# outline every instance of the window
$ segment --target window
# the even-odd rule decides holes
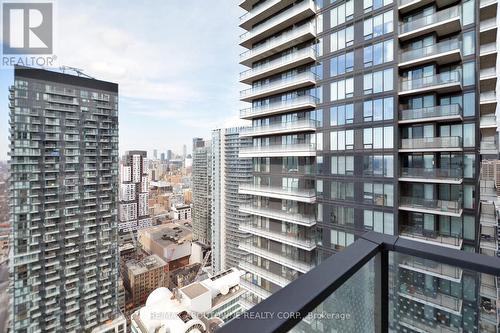
[[[371,100],[364,101],[363,106],[363,116],[365,122],[374,121],[389,120],[393,119],[394,107],[394,101],[393,97],[386,97],[388,98],[383,98]]]
[[[330,84],[331,96],[331,101],[341,100],[346,98],[350,98],[353,97],[354,89],[354,80],[353,78],[349,78],[349,79],[337,81]]]
[[[330,108],[330,125],[333,126],[339,126],[347,124],[352,124],[354,119],[354,109],[353,104],[346,104],[344,105],[338,105]]]
[[[331,199],[334,200],[347,200],[351,201],[354,200],[354,183],[352,182],[348,182],[332,181],[331,186]]]
[[[368,176],[376,176],[392,178],[394,175],[394,155],[364,155],[363,158],[363,175]]]
[[[331,159],[331,173],[335,175],[353,175],[354,171],[354,156],[332,156]]]
[[[354,225],[354,209],[350,207],[334,206],[332,207],[331,218],[331,223],[339,225],[344,225],[349,224]]]
[[[330,134],[330,150],[334,151],[341,150],[352,150],[354,147],[354,131],[352,130],[348,130],[344,131],[332,131]]]
[[[349,20],[351,20],[353,17],[354,8],[353,4],[354,0],[349,0],[345,3],[340,5],[334,8],[330,11],[330,27],[333,28],[340,24],[342,24]]]
[[[364,12],[366,13],[370,11],[375,10],[382,7],[387,5],[393,3],[393,0],[363,0],[363,4]]]
[[[471,61],[473,62],[469,62],[463,63],[463,71],[462,69],[463,75],[463,85],[465,86],[474,85],[475,83],[475,62]]]
[[[354,242],[354,235],[352,234],[341,231],[335,230],[331,230],[331,243],[332,247],[344,247],[348,246]]]
[[[378,211],[368,210],[364,210],[364,226],[368,229],[378,232],[393,235],[394,233],[394,217],[392,213],[386,213]]]
[[[338,75],[344,74],[348,72],[352,72],[354,68],[354,52],[347,52],[349,53],[339,55],[330,59],[330,77],[334,77]]]
[[[393,149],[393,126],[388,126],[386,127],[365,128],[363,131],[363,144],[365,149]]]
[[[393,39],[367,46],[364,49],[364,68],[368,67],[381,64],[383,63],[390,62],[394,60],[394,52]]]
[[[364,95],[369,94],[390,91],[393,89],[393,71],[392,67],[387,69],[370,73],[364,75],[363,85]]]
[[[464,26],[470,24],[474,23],[474,18],[475,8],[474,1],[470,1],[464,2],[462,6],[463,6],[462,16],[463,24]]]
[[[344,48],[353,45],[354,37],[354,29],[352,25],[351,26],[333,33],[330,35],[331,51],[332,52],[343,49]]]
[[[363,185],[363,199],[365,203],[370,204],[381,206],[385,206],[392,207],[393,205],[393,184],[373,183],[366,183],[366,181]]]
[[[475,101],[475,95],[474,91],[469,93],[464,93],[463,98],[463,116],[474,116],[475,114],[475,110],[476,106]]]
[[[364,36],[365,40],[367,40],[393,31],[393,11],[391,10],[376,16],[364,20]]]

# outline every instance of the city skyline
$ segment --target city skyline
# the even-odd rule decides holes
[[[213,2],[197,2],[191,0],[176,3],[174,7],[168,2],[148,2],[144,4],[132,3],[126,6],[113,6],[113,2],[90,1],[84,4],[58,0],[54,12],[57,67],[65,65],[82,69],[85,74],[105,80],[118,83],[120,87],[120,156],[127,150],[147,150],[151,157],[155,148],[162,152],[170,149],[181,154],[184,144],[188,145],[193,136],[209,137],[212,129],[241,124],[238,118],[239,102],[238,59],[241,49],[236,45],[240,32],[236,27],[242,11],[229,1]],[[8,88],[13,82],[13,70],[2,68],[0,72],[0,104],[8,105]],[[7,160],[8,138],[4,134],[0,139],[0,160]],[[0,114],[0,127],[7,128],[7,112]],[[218,35],[216,43],[206,37]]]

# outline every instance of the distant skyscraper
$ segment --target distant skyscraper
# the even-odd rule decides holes
[[[149,208],[148,204],[149,196],[148,173],[147,151],[128,151],[122,159],[120,171],[120,186],[119,225],[119,237],[121,242],[132,241],[132,233],[135,235],[138,229],[148,227],[152,225],[152,220],[149,216]]]
[[[194,153],[194,149],[199,147],[203,147],[205,142],[202,138],[193,138],[193,151]]]
[[[185,159],[187,155],[187,147],[184,143],[183,148],[183,159]]]
[[[14,73],[14,86],[10,88],[10,155],[11,187],[10,198],[12,206],[11,219],[13,223],[11,272],[12,276],[12,332],[88,332],[96,326],[112,318],[118,308],[117,294],[118,286],[117,211],[118,165],[118,84],[38,69],[16,67]]]
[[[166,157],[168,161],[171,161],[173,159],[173,155],[172,150],[167,150],[167,154]]]
[[[210,227],[211,219],[211,162],[211,150],[210,141],[197,141],[197,146],[193,152],[193,168],[192,172],[193,190],[193,207],[192,211],[193,233],[193,240],[198,241],[209,246],[211,235]]]
[[[161,161],[165,161],[165,153],[161,153]]]
[[[157,149],[154,149],[153,152],[153,156],[156,161],[158,158],[158,153]]]
[[[212,252],[212,269],[214,273],[237,266],[244,252],[239,249],[239,243],[251,235],[247,232],[240,230],[239,226],[248,227],[251,221],[251,216],[247,213],[240,212],[240,207],[244,207],[250,203],[250,195],[237,193],[240,184],[247,183],[252,180],[252,158],[239,158],[239,152],[240,148],[252,146],[252,138],[240,136],[240,131],[245,128],[227,128],[212,131],[212,190],[211,242]]]

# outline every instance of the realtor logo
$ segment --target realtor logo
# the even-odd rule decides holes
[[[22,54],[51,54],[53,51],[53,7],[52,3],[3,3],[3,54],[17,55]]]

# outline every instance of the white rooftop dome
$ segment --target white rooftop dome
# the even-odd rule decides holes
[[[169,289],[164,287],[161,287],[156,289],[148,296],[145,306],[150,306],[159,302],[164,302],[172,297],[172,293]]]

